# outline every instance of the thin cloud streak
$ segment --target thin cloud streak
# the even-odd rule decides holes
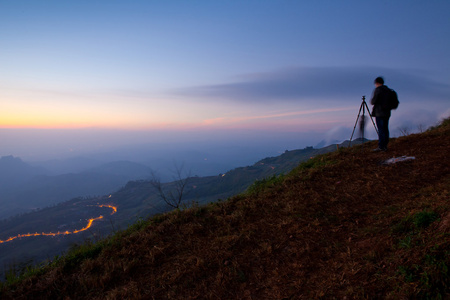
[[[376,67],[328,67],[306,68],[299,67],[283,69],[278,71],[241,76],[236,82],[187,88],[174,91],[178,95],[188,96],[213,101],[217,99],[236,102],[259,103],[265,103],[303,101],[309,101],[319,99],[324,103],[330,102],[339,99],[352,99],[360,95],[367,95],[372,92],[374,79],[378,76],[385,76],[387,86],[391,85],[403,95],[413,95],[417,97],[425,96],[441,100],[448,99],[450,92],[450,85],[437,82],[416,70],[398,70]]]
[[[255,120],[268,119],[289,117],[296,116],[300,116],[318,114],[322,113],[339,112],[345,111],[354,110],[354,107],[345,107],[343,108],[316,109],[314,110],[306,110],[291,112],[263,115],[243,117],[222,117],[204,120],[203,123],[205,125],[211,125],[227,123],[238,123]]]

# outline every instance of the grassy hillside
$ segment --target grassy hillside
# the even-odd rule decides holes
[[[0,299],[54,298],[75,299],[202,299],[241,299],[382,298],[445,298],[450,296],[450,202],[450,120],[446,119],[439,127],[424,133],[392,140],[389,152],[372,153],[369,147],[354,147],[311,159],[300,165],[287,175],[261,181],[251,187],[248,192],[218,203],[160,215],[138,223],[108,239],[74,249],[65,256],[40,269],[33,270],[21,278],[10,281],[0,287]],[[386,159],[403,155],[416,157],[415,159],[390,165],[380,164]]]

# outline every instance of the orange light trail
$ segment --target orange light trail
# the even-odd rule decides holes
[[[78,230],[61,232],[60,231],[56,232],[52,232],[44,233],[46,232],[39,233],[35,233],[19,234],[16,236],[10,237],[6,240],[0,240],[0,244],[8,242],[10,242],[16,239],[25,237],[42,236],[53,236],[64,235],[75,234],[84,231],[88,229],[92,226],[94,222],[103,218],[102,214],[98,217],[89,219],[88,224],[84,227]],[[117,211],[117,207],[112,205],[97,205],[95,206],[102,207],[108,207],[112,209],[112,213],[109,215],[114,215]]]

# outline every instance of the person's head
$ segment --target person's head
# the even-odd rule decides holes
[[[377,87],[383,85],[384,85],[384,81],[383,77],[377,77],[374,82],[374,83]]]

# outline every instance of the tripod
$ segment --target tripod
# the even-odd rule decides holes
[[[370,111],[367,104],[365,100],[365,96],[362,96],[362,102],[359,111],[354,127],[350,140],[349,144],[349,148],[351,146],[351,142],[359,119],[360,121],[361,119],[361,131],[362,135],[361,140],[362,138],[362,144],[364,141],[364,132],[365,112],[366,108],[368,113],[369,111]],[[378,131],[376,126],[372,117],[369,113],[369,116],[376,131],[378,136]],[[362,110],[362,118],[360,119],[361,112]]]

